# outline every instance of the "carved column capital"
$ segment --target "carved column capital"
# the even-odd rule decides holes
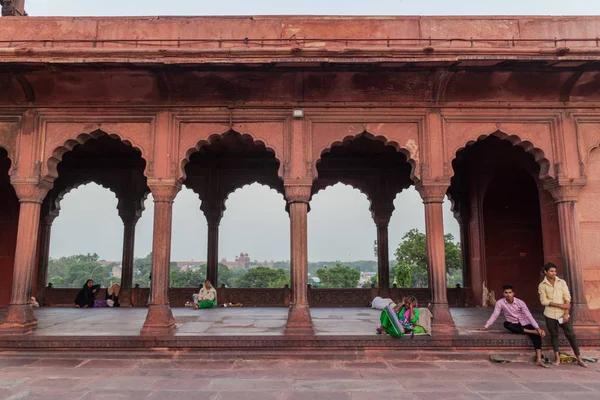
[[[284,186],[285,196],[288,204],[295,203],[308,203],[310,199],[311,195],[312,187],[312,181],[304,181],[299,182],[284,182]]]
[[[581,191],[585,185],[585,180],[579,179],[575,180],[570,180],[567,182],[562,182],[558,180],[542,185],[552,196],[556,203],[573,202],[578,201],[579,195]]]
[[[218,226],[223,216],[225,209],[224,199],[220,199],[216,196],[212,196],[208,195],[210,196],[205,200],[203,198],[200,208],[203,212],[206,218],[209,225],[214,225]]]
[[[176,180],[148,179],[147,185],[152,193],[155,203],[162,202],[168,203],[172,203],[180,190],[182,186],[180,182]]]
[[[41,204],[48,193],[52,188],[52,183],[45,181],[41,181],[38,179],[12,179],[11,183],[21,203],[39,203]]]
[[[440,181],[428,182],[420,181],[415,186],[425,204],[432,203],[442,203],[450,185],[449,181]]]

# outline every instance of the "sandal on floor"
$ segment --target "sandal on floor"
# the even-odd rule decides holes
[[[380,335],[382,334],[382,330],[380,328],[376,328],[376,334]]]

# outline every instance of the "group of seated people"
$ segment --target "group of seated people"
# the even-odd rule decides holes
[[[101,287],[100,283],[95,285],[92,279],[88,279],[78,294],[75,299],[75,307],[80,308],[114,307],[120,307],[119,299],[120,285],[115,283],[108,287],[106,291],[104,300],[96,300],[96,294]]]
[[[399,338],[406,334],[417,335],[429,334],[431,327],[431,323],[432,315],[428,308],[419,309],[418,302],[415,296],[407,296],[402,299],[401,303],[395,304],[392,299],[384,299],[380,297],[376,297],[372,303],[372,308],[378,309],[382,309],[380,320],[381,325],[376,330],[376,334],[387,334],[393,337]]]

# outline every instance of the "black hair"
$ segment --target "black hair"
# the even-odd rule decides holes
[[[508,290],[513,290],[514,292],[513,286],[509,284],[506,284],[502,286],[503,291]]]
[[[543,268],[545,272],[548,272],[551,268],[555,268],[555,269],[557,268],[556,265],[550,262],[548,263],[546,263]]]

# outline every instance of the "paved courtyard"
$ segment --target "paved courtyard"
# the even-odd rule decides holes
[[[109,357],[100,353],[56,353],[34,354],[0,353],[0,400],[33,399],[53,400],[100,399],[116,399],[271,400],[319,400],[436,399],[459,400],[492,399],[496,400],[581,399],[600,399],[600,365],[591,363],[588,371],[574,365],[564,365],[557,368],[543,369],[522,363],[494,364],[487,361],[441,362],[390,361],[378,358],[371,361],[311,360],[294,360],[292,355],[282,358],[258,360],[226,359],[215,361],[203,361],[190,354],[159,359],[149,351],[145,356],[137,353]]]
[[[207,335],[212,336],[261,335],[283,335],[288,313],[288,308],[248,307],[238,308],[219,308],[204,310],[194,310],[190,308],[173,308],[173,312],[178,328],[176,335],[183,336]],[[84,309],[58,307],[56,308],[40,308],[35,310],[38,321],[38,328],[33,335],[38,336],[44,335],[53,336],[91,335],[106,336],[114,335],[123,336],[138,336],[147,314],[147,308],[112,308]],[[366,307],[361,308],[310,308],[315,332],[318,335],[375,335],[375,329],[379,324],[380,311]],[[492,309],[462,308],[453,308],[452,312],[459,334],[487,335],[476,330],[484,325],[487,318],[491,315]],[[490,328],[491,332],[509,335],[502,326],[502,317]],[[536,318],[542,323],[541,314],[535,313]],[[3,317],[5,310],[0,310],[0,321]]]

